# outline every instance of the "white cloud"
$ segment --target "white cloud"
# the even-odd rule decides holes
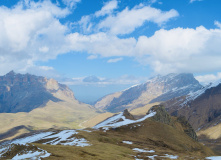
[[[190,3],[192,3],[196,1],[204,1],[202,0],[190,0]]]
[[[166,30],[162,29],[156,32],[152,37],[148,37],[144,36],[139,37],[136,48],[137,53],[136,58],[142,63],[150,64],[155,72],[163,74],[173,72],[200,72],[211,71],[216,70],[221,68],[221,62],[220,64],[221,55],[221,51],[220,47],[221,41],[221,29],[211,29],[209,30],[201,26],[195,29],[185,28],[175,28],[170,30]]]
[[[99,33],[88,35],[84,35],[77,33],[70,34],[67,41],[71,42],[70,43],[70,49],[74,51],[85,51],[90,54],[89,59],[100,57],[133,57],[142,64],[151,66],[155,73],[165,74],[173,72],[194,72],[192,73],[200,72],[213,71],[221,68],[221,62],[220,64],[221,55],[221,51],[220,47],[221,41],[221,29],[207,29],[201,26],[194,29],[190,28],[176,28],[169,30],[162,29],[157,31],[154,35],[150,37],[144,36],[140,36],[137,40],[133,38],[119,38],[116,36],[101,32]]]
[[[110,33],[118,35],[119,34],[128,34],[132,32],[137,28],[143,25],[146,21],[157,23],[155,24],[161,25],[166,22],[172,18],[176,17],[179,15],[177,11],[173,9],[169,11],[164,12],[159,9],[153,8],[150,6],[146,6],[142,4],[138,5],[131,9],[131,10],[127,8],[120,12],[119,12],[115,15],[111,15],[98,24],[98,28],[101,29],[108,30]]]
[[[102,9],[96,12],[95,15],[97,17],[104,16],[108,14],[111,14],[113,11],[114,10],[118,7],[118,3],[117,0],[113,0],[108,2],[102,7]]]
[[[68,35],[67,41],[71,42],[70,43],[70,49],[74,51],[81,51],[81,52],[85,51],[90,54],[95,55],[99,55],[102,57],[122,56],[132,56],[134,55],[134,51],[136,44],[136,40],[133,38],[121,39],[115,36],[106,34],[101,32],[102,33],[98,33],[89,35],[84,35],[77,33],[75,33]]]
[[[68,50],[65,46],[66,42],[65,41],[66,34],[69,29],[64,25],[59,22],[59,19],[64,17],[71,13],[66,9],[62,9],[57,6],[49,1],[35,2],[27,0],[20,2],[15,6],[10,9],[2,6],[0,8],[0,65],[1,69],[0,74],[4,74],[11,70],[19,71],[23,71],[29,67],[33,67],[36,61],[44,61],[50,59],[56,58],[57,54],[66,53],[64,52]]]
[[[42,46],[44,47],[40,47],[39,50],[40,52],[44,52],[45,53],[49,51],[49,48],[46,46]]]
[[[124,59],[121,57],[120,58],[116,58],[110,59],[106,62],[110,63],[115,63],[120,61]]]
[[[93,24],[91,22],[91,16],[82,16],[81,20],[77,23],[81,26],[81,29],[83,33],[87,33],[91,32],[91,31]]]
[[[219,21],[215,21],[214,23],[217,27],[221,28],[221,23]]]
[[[1,69],[0,74],[4,74],[11,70],[20,71],[24,72],[29,70],[37,72],[50,71],[50,68],[38,66],[34,64],[39,61],[45,61],[56,58],[60,54],[64,54],[71,51],[76,52],[88,52],[88,59],[92,59],[106,57],[110,58],[108,62],[116,62],[120,60],[124,57],[133,57],[143,64],[151,65],[152,69],[157,73],[165,74],[171,72],[192,72],[213,71],[221,68],[221,51],[220,47],[221,41],[221,28],[214,29],[210,29],[200,26],[194,29],[188,28],[174,28],[170,30],[160,29],[152,37],[140,36],[137,40],[134,38],[119,38],[116,34],[125,34],[133,32],[136,28],[141,26],[146,21],[151,21],[159,25],[178,15],[177,11],[173,10],[165,12],[158,9],[143,5],[137,6],[131,9],[127,8],[115,15],[110,12],[110,15],[98,25],[102,24],[110,30],[104,31],[98,31],[94,33],[85,35],[77,32],[71,33],[68,26],[61,24],[59,20],[71,13],[67,8],[62,9],[49,1],[42,1],[38,2],[28,1],[23,1],[12,8],[0,7],[0,67]],[[85,25],[85,30],[89,32],[93,24],[91,22],[91,16],[85,16],[85,19],[82,18],[82,25]],[[213,23],[220,28],[220,22],[216,21]],[[116,59],[112,57],[123,57]]]
[[[97,55],[93,55],[93,54],[89,56],[86,58],[92,60],[93,59],[97,59],[99,57]]]
[[[62,0],[64,4],[71,8],[75,7],[77,3],[81,2],[81,0]]]
[[[211,74],[196,76],[195,78],[201,83],[205,85],[211,83],[211,82],[215,82],[219,80],[221,80],[221,72],[219,72],[215,75],[216,74]]]

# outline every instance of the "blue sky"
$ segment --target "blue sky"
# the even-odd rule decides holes
[[[220,9],[221,5],[221,0],[104,0],[33,0],[0,0],[0,74],[2,75],[12,70],[23,73],[30,73],[54,78],[69,85],[74,91],[77,98],[85,102],[91,102],[104,95],[113,92],[124,89],[132,85],[144,82],[150,77],[159,74],[190,72],[202,83],[206,83],[217,80],[221,78],[221,13]]]

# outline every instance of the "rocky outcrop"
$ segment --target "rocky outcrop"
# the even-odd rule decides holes
[[[179,130],[183,131],[185,133],[190,137],[196,141],[198,141],[197,135],[196,134],[194,130],[190,124],[186,121],[185,117],[176,117],[172,118],[166,110],[164,106],[162,105],[155,105],[149,110],[147,114],[150,114],[152,112],[156,112],[156,114],[151,118],[155,121],[163,123],[171,126],[178,129]],[[181,127],[181,128],[179,127],[180,125]]]
[[[126,119],[135,120],[134,116],[130,113],[129,112],[126,108],[123,113],[123,115]]]
[[[59,84],[56,80],[50,79],[48,81],[48,79],[44,77],[27,74],[16,74],[16,73],[12,71],[7,74],[3,76],[0,76],[0,113],[10,113],[25,112],[29,112],[36,108],[41,107],[42,107],[49,101],[57,102],[63,100],[59,97],[65,96],[69,98],[74,99],[74,97],[73,93],[67,86]]]
[[[182,126],[184,132],[190,137],[196,141],[198,141],[198,137],[197,137],[196,133],[192,127],[188,122],[184,116],[181,116],[177,118],[177,122],[179,122]]]
[[[156,105],[154,106],[149,110],[147,114],[150,114],[152,112],[156,112],[155,116],[152,117],[152,119],[158,122],[165,123],[163,124],[173,125],[173,122],[171,117],[165,109],[166,108],[162,105]]]

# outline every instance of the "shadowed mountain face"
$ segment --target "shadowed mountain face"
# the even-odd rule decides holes
[[[158,76],[151,79],[145,83],[140,85],[135,86],[123,91],[109,95],[106,96],[99,101],[95,104],[95,107],[100,109],[104,109],[111,112],[117,112],[122,111],[127,108],[128,109],[132,109],[134,108],[141,107],[149,103],[160,102],[168,100],[172,98],[181,96],[186,95],[191,92],[197,91],[198,90],[203,87],[199,84],[199,83],[193,76],[192,74],[185,73],[181,74],[169,74],[165,76]]]
[[[58,84],[56,80],[51,79],[47,80],[49,79],[43,77],[26,74],[25,75],[21,74],[17,74],[12,71],[7,74],[3,76],[0,76],[0,113],[10,113],[25,112],[29,112],[36,108],[43,106],[50,100],[54,102],[62,101],[60,99],[55,97],[52,93],[56,93],[59,90],[65,91],[66,90],[73,99],[73,95],[72,91],[68,89],[65,85]]]
[[[186,97],[181,97],[167,101],[164,104],[167,108],[170,114],[177,116],[185,116],[191,124],[195,130],[199,130],[204,129],[218,125],[221,121],[221,84],[218,85],[207,89],[202,93],[198,91],[201,94],[197,95],[193,95],[196,97],[192,99],[190,94]]]
[[[221,154],[221,103],[221,84],[216,84],[218,85],[212,86],[214,87],[208,86],[194,93],[189,94],[189,95],[176,98],[175,98],[163,103],[163,104],[171,115],[180,116],[184,116],[197,132],[197,133],[199,137],[200,141],[203,141],[203,143],[211,147],[215,151],[220,154]]]

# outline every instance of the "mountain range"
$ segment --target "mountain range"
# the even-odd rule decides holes
[[[123,91],[111,94],[106,96],[102,98],[98,101],[96,103],[94,106],[99,109],[102,109],[111,112],[117,112],[125,110],[123,109],[127,109],[131,110],[135,108],[142,107],[147,104],[149,103],[160,102],[164,101],[177,97],[186,95],[191,92],[194,92],[202,88],[202,85],[196,80],[192,74],[186,73],[182,73],[184,74],[169,74],[165,76],[160,76],[160,75],[153,78],[152,78],[145,83],[139,85],[133,86],[130,88]]]
[[[165,76],[157,76],[152,78],[145,83],[131,87],[122,91],[108,95],[102,98],[93,106],[82,103],[75,99],[74,94],[67,86],[59,83],[55,80],[29,74],[17,74],[12,71],[7,74],[0,77],[0,122],[0,139],[5,140],[12,139],[21,135],[38,131],[52,129],[58,130],[71,129],[77,129],[87,127],[96,127],[93,129],[100,129],[99,125],[114,118],[118,112],[122,112],[122,117],[118,114],[119,118],[104,128],[119,122],[119,124],[124,123],[124,116],[128,121],[137,123],[140,119],[144,118],[146,113],[151,111],[151,107],[158,104],[164,105],[169,114],[166,114],[164,110],[155,116],[151,118],[158,122],[168,125],[182,132],[196,140],[197,134],[199,141],[211,147],[216,153],[220,154],[221,146],[221,132],[220,128],[221,110],[221,83],[211,84],[204,87],[195,79],[193,75],[188,73],[176,74],[169,74]],[[136,129],[132,127],[132,133],[122,132],[133,137]],[[158,134],[149,129],[147,134]],[[162,124],[154,123],[155,128],[160,126]],[[138,132],[143,136],[146,131],[140,129],[142,133]],[[171,128],[163,127],[167,130]],[[166,131],[158,130],[163,133]],[[118,135],[118,132],[112,133]],[[108,133],[108,140],[110,135]],[[167,117],[166,123],[165,116]]]

